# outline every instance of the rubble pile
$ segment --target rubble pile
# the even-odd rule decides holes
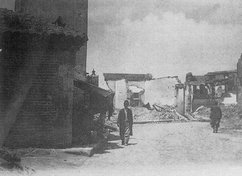
[[[234,104],[233,105],[223,106],[221,106],[222,114],[223,114],[223,118],[229,118],[227,119],[236,118],[238,117],[238,106]]]
[[[237,105],[233,104],[232,105],[224,106],[220,106],[222,111],[222,118],[224,119],[228,119],[237,118],[238,116],[238,110]],[[194,115],[196,119],[200,119],[209,120],[210,112],[210,108],[203,106],[199,107],[193,114]]]
[[[200,106],[193,114],[195,118],[195,119],[200,120],[209,120],[210,114],[210,108],[204,106]]]
[[[225,106],[221,107],[223,115],[222,120],[223,122],[221,126],[225,129],[240,130],[242,129],[242,118],[239,117],[238,108],[238,106],[236,105],[228,105],[230,106]]]
[[[153,108],[149,110],[146,108],[142,107],[138,107],[132,108],[133,113],[134,121],[156,121],[163,120],[180,121],[186,121],[188,120],[184,117],[178,114],[173,106],[164,105],[164,106],[153,105]]]

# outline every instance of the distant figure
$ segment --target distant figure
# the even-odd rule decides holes
[[[213,128],[213,133],[217,133],[218,131],[218,129],[220,125],[220,121],[222,117],[222,113],[221,109],[218,105],[218,102],[216,102],[214,106],[211,107],[210,120],[211,127]]]
[[[118,115],[118,119],[117,124],[120,130],[120,136],[122,143],[122,145],[126,145],[127,147],[129,140],[130,136],[134,135],[133,134],[132,128],[133,124],[133,117],[131,109],[128,108],[129,104],[129,102],[130,101],[126,100],[124,102],[124,108],[120,110],[119,114]]]

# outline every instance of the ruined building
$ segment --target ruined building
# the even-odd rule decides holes
[[[238,96],[237,98],[239,111],[239,115],[242,119],[242,53],[241,56],[238,61],[237,65],[238,79],[238,89],[237,93],[238,91]]]
[[[104,73],[104,78],[106,82],[109,89],[115,93],[114,98],[114,107],[118,109],[124,108],[123,107],[123,102],[127,99],[131,100],[130,101],[131,106],[142,106],[144,103],[144,98],[145,82],[152,79],[152,75],[148,74],[136,74],[116,73]]]
[[[72,109],[78,109],[76,101],[73,97],[80,97],[83,101],[84,92],[75,88],[74,80],[80,80],[85,81],[86,71],[87,22],[87,12],[88,4],[87,0],[16,0],[15,5],[15,12],[4,9],[0,9],[0,58],[1,65],[0,83],[0,125],[0,145],[4,145],[11,148],[20,147],[67,147],[72,144],[78,119]]]
[[[192,112],[196,110],[199,106],[206,106],[208,107],[212,105],[216,101],[218,101],[222,103],[225,99],[233,96],[236,97],[237,93],[237,70],[233,70],[229,71],[225,71],[209,72],[207,74],[203,75],[192,75],[192,73],[188,73],[186,76],[185,91],[185,98],[186,112]]]
[[[182,105],[181,101],[182,101],[181,97],[184,94],[178,89],[176,89],[176,85],[181,83],[177,76],[172,76],[157,78],[152,78],[152,74],[132,74],[104,73],[104,77],[108,87],[115,93],[114,100],[114,105],[117,110],[123,107],[123,103],[126,99],[130,100],[131,106],[136,107],[144,106],[149,104],[151,106],[155,104],[158,105],[166,105],[175,106],[178,104]],[[178,112],[182,112],[184,107],[179,106]]]

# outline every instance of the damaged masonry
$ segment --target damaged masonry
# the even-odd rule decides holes
[[[39,6],[38,1],[21,3],[19,0],[16,4],[16,12],[5,9],[0,9],[0,46],[1,50],[0,54],[1,70],[0,104],[1,110],[0,127],[0,146],[11,149],[24,148],[67,148],[78,145],[87,145],[94,142],[96,137],[92,135],[92,131],[100,131],[99,126],[104,124],[99,120],[96,128],[94,123],[94,115],[99,113],[104,114],[112,104],[112,100],[113,94],[98,87],[98,77],[94,75],[86,76],[86,42],[88,41],[87,34],[87,15],[80,17],[73,18],[65,11],[50,17],[48,14],[33,10],[36,8],[46,8],[43,6]],[[8,151],[2,151],[0,155],[8,161],[20,161],[13,155],[8,155]],[[87,1],[83,0],[76,4],[71,4],[87,13]],[[74,26],[80,19],[83,26]],[[55,2],[52,7],[53,9],[57,4],[63,2]],[[64,21],[67,25],[60,25]],[[57,21],[53,22],[56,17]]]

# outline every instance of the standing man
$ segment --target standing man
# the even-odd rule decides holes
[[[210,124],[213,129],[213,133],[217,133],[218,131],[218,129],[220,125],[220,121],[222,117],[222,112],[220,107],[218,106],[218,102],[215,102],[215,105],[211,107],[210,120]]]
[[[119,114],[118,115],[118,119],[117,124],[120,130],[120,137],[122,141],[122,145],[126,145],[127,147],[129,140],[130,136],[134,135],[133,134],[132,128],[133,124],[133,117],[131,109],[128,108],[129,104],[129,102],[130,101],[126,100],[124,102],[124,108],[120,110]]]

